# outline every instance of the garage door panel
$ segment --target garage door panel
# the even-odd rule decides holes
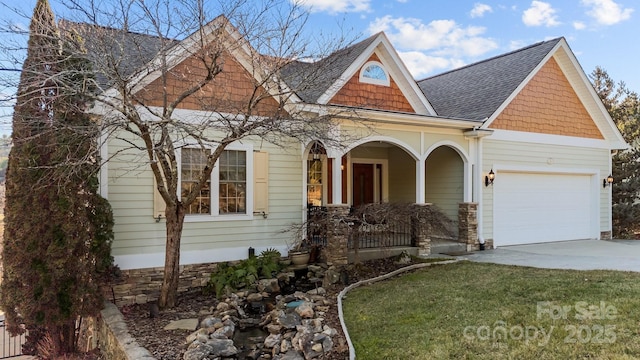
[[[591,238],[591,220],[595,205],[593,202],[591,176],[587,175],[536,173],[515,173],[501,172],[493,185],[494,197],[494,242],[497,246]]]

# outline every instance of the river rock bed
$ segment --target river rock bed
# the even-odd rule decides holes
[[[156,313],[151,305],[145,304],[128,305],[120,307],[130,332],[140,345],[146,347],[157,360],[170,360],[183,359],[188,350],[187,337],[194,338],[196,332],[201,331],[199,343],[205,343],[204,333],[208,326],[200,326],[207,317],[217,324],[216,317],[222,321],[222,325],[212,325],[221,328],[230,324],[227,320],[232,321],[238,332],[250,322],[252,327],[257,320],[258,325],[269,318],[269,324],[263,323],[264,332],[254,337],[248,332],[255,348],[270,349],[261,353],[263,359],[273,358],[288,359],[304,359],[304,350],[295,354],[286,351],[289,343],[284,340],[298,341],[302,338],[310,338],[310,331],[304,332],[294,340],[298,324],[294,335],[292,329],[278,328],[281,311],[289,315],[291,308],[282,308],[282,303],[292,302],[292,295],[297,300],[313,303],[314,318],[300,318],[302,328],[310,326],[321,334],[326,330],[330,335],[334,332],[324,327],[332,329],[337,333],[330,337],[333,344],[330,351],[319,358],[325,360],[348,359],[348,348],[339,321],[336,302],[336,295],[345,285],[342,280],[348,284],[381,275],[407,265],[392,258],[365,262],[358,265],[349,265],[342,272],[330,271],[323,265],[311,265],[313,270],[322,269],[322,282],[317,281],[319,273],[311,273],[311,278],[315,283],[310,293],[300,291],[278,298],[269,295],[266,288],[242,291],[231,295],[223,300],[217,300],[213,294],[205,294],[200,289],[180,294],[178,303],[175,308]],[[197,319],[192,329],[164,329],[167,325],[175,321],[185,319]],[[239,303],[256,299],[258,295],[264,298],[273,298],[273,302],[262,302],[253,306]],[[233,313],[221,313],[234,307],[234,301],[246,316],[244,321]],[[240,359],[249,358],[249,352],[237,345],[238,355],[227,357]],[[329,348],[328,341],[320,335],[316,340],[322,344],[322,352]],[[247,312],[263,311],[257,307],[265,306],[264,315],[247,314]],[[316,352],[321,348],[314,342],[310,349]],[[279,278],[292,276],[291,272],[286,272]],[[223,310],[222,303],[229,304],[229,309]],[[331,286],[329,278],[338,281]],[[269,335],[275,335],[270,337],[267,344],[263,344]],[[280,350],[274,350],[279,340]],[[224,341],[225,346],[231,344]],[[239,321],[233,320],[234,315]],[[226,315],[230,317],[222,320]]]

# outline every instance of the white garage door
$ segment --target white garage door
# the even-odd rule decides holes
[[[580,175],[500,172],[496,177],[494,185],[494,245],[499,246],[581,239],[594,238],[594,223],[597,219],[597,207],[590,175]]]

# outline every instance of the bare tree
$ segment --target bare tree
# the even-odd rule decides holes
[[[108,2],[93,0],[60,0],[57,16],[65,19],[58,23],[70,49],[91,59],[98,89],[91,111],[105,139],[116,138],[128,144],[126,151],[138,154],[140,166],[148,166],[153,172],[158,191],[166,205],[166,240],[165,271],[159,302],[160,308],[173,307],[176,303],[179,274],[180,246],[185,215],[207,183],[215,164],[229,145],[244,138],[259,139],[280,145],[318,140],[329,147],[338,146],[347,139],[335,136],[338,123],[358,118],[352,114],[344,114],[345,109],[321,108],[303,101],[316,89],[327,88],[333,65],[343,57],[347,41],[341,36],[316,36],[306,33],[307,12],[296,3],[285,0],[250,1],[246,0],[219,1],[197,0],[124,0]],[[189,189],[180,189],[176,150],[186,145],[206,150],[204,166]],[[81,91],[87,84],[57,82],[63,92]],[[198,118],[186,118],[176,114],[177,109],[199,110]],[[19,34],[18,28],[5,24],[7,33]]]

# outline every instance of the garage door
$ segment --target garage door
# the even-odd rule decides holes
[[[499,246],[580,239],[595,238],[593,227],[597,219],[597,205],[593,195],[594,189],[591,182],[591,176],[585,175],[552,174],[544,173],[520,173],[500,172],[497,176],[493,186],[494,196],[494,245]]]

